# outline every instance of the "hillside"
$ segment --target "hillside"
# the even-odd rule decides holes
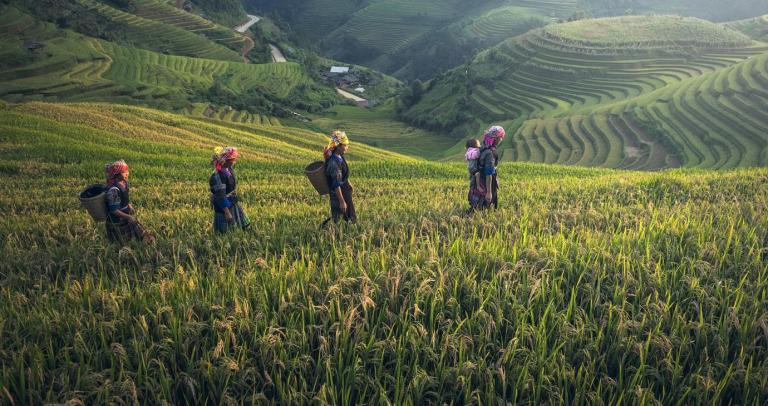
[[[759,41],[768,42],[768,14],[758,17],[726,23],[726,26],[736,30],[740,31],[754,39]]]
[[[768,3],[762,0],[732,0],[721,2],[709,0],[578,0],[579,6],[585,11],[594,16],[615,16],[622,15],[632,12],[639,14],[670,14],[696,17],[717,22],[729,21],[747,18],[760,14],[768,13]]]
[[[358,144],[352,132],[351,166],[360,220],[357,225],[320,231],[317,227],[327,213],[327,200],[316,195],[301,172],[304,165],[318,156],[325,140],[321,135],[293,129],[220,123],[134,107],[102,104],[0,104],[0,210],[0,256],[0,365],[2,403],[142,403],[326,403],[330,404],[519,403],[759,403],[768,396],[768,360],[765,331],[768,285],[766,266],[766,170],[637,172],[514,163],[503,164],[500,211],[463,217],[466,182],[464,164],[426,163]],[[102,228],[77,207],[75,195],[86,184],[101,181],[104,162],[125,157],[131,166],[132,198],[142,222],[159,234],[156,246],[130,245],[120,249],[105,242]],[[234,144],[242,149],[237,167],[241,200],[254,223],[248,232],[212,236],[207,180],[211,147]]]
[[[527,120],[515,139],[514,159],[523,160],[645,169],[681,166],[712,168],[731,168],[739,166],[768,166],[768,118],[764,107],[768,101],[768,52],[738,64],[666,87],[654,92],[619,103],[596,108],[592,114],[555,119]]]
[[[671,140],[664,136],[671,128],[658,122],[660,118],[621,123],[630,118],[612,119],[612,125],[622,128],[610,130],[606,118],[581,120],[602,107],[660,92],[673,92],[678,89],[699,86],[698,91],[707,91],[706,80],[738,73],[736,66],[749,67],[759,65],[768,51],[768,45],[753,42],[742,34],[702,20],[667,16],[645,17],[640,16],[587,20],[549,26],[510,40],[480,54],[470,63],[432,82],[414,105],[404,110],[402,116],[413,124],[449,131],[475,132],[491,121],[506,123],[516,134],[506,147],[515,159],[543,162],[648,169],[684,165],[688,166],[725,167],[763,164],[759,152],[741,160],[741,147],[722,162],[688,157],[678,146],[682,131],[702,133],[694,128],[672,132]],[[761,92],[765,85],[759,80],[738,84],[734,76],[730,82],[718,82],[717,94],[741,92],[747,110],[759,110],[759,102],[750,95]],[[724,137],[737,139],[760,137],[758,128],[743,132],[743,127],[720,126]],[[677,120],[678,116],[662,113],[663,120]],[[767,124],[759,117],[754,124],[761,128]],[[574,117],[575,121],[553,119],[562,116]],[[664,33],[658,41],[653,33]],[[724,73],[726,66],[735,68]]]
[[[106,101],[145,105],[175,111],[188,110],[193,103],[210,103],[232,107],[238,110],[269,115],[287,115],[286,108],[316,109],[333,104],[338,99],[332,89],[320,84],[300,65],[293,63],[248,64],[224,60],[196,58],[177,55],[168,55],[94,38],[58,28],[13,8],[6,8],[0,17],[0,40],[4,45],[1,51],[4,62],[0,63],[0,97],[12,101],[40,100],[55,101]],[[30,42],[43,44],[43,49],[29,52],[22,47]]]
[[[540,1],[518,0],[464,2],[456,0],[441,0],[407,1],[403,0],[335,1],[319,0],[295,1],[251,0],[246,3],[255,9],[275,13],[288,22],[298,35],[302,36],[329,56],[347,62],[369,66],[402,79],[410,80],[415,78],[426,79],[462,63],[482,48],[494,45],[502,40],[574,13],[576,9],[576,0],[556,0]]]

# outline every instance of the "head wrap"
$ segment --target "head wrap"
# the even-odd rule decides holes
[[[107,185],[110,186],[114,185],[117,181],[115,178],[117,175],[129,171],[129,168],[127,164],[124,160],[119,160],[112,163],[105,165],[105,172]]]
[[[503,141],[506,134],[504,128],[500,126],[492,126],[486,130],[483,137],[483,141],[485,145],[490,146],[496,146]]]
[[[349,145],[349,140],[345,132],[337,130],[331,133],[331,139],[329,143],[324,150],[324,155],[326,159],[330,157],[337,146],[342,145]]]
[[[214,153],[212,157],[212,163],[217,171],[221,171],[223,165],[227,160],[231,160],[239,158],[239,153],[236,147],[217,147],[214,149]]]

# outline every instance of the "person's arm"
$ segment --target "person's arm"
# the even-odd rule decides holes
[[[481,158],[483,162],[483,175],[485,179],[485,195],[486,201],[491,202],[492,200],[493,180],[493,176],[495,173],[495,164],[493,154],[486,150]]]
[[[119,191],[116,187],[112,187],[114,188],[109,189],[106,196],[108,209],[109,213],[125,220],[131,223],[135,223],[136,221],[135,217],[128,214],[122,211],[120,205],[120,198]]]
[[[474,174],[475,181],[475,185],[476,185],[478,190],[482,192],[484,191],[483,183],[481,182],[482,180],[480,171],[476,171]]]
[[[341,187],[337,187],[335,190],[336,195],[339,200],[340,208],[342,212],[346,213],[347,209],[347,205],[344,199]]]
[[[327,164],[327,175],[329,176],[331,183],[330,187],[332,193],[335,193],[339,201],[342,212],[346,212],[347,209],[347,205],[344,199],[343,194],[341,188],[343,181],[342,171],[337,161],[332,157]]]
[[[234,220],[230,210],[232,204],[226,195],[226,185],[221,180],[218,173],[214,173],[211,178],[211,191],[213,194],[213,203],[215,208],[223,211],[226,221],[232,223]]]

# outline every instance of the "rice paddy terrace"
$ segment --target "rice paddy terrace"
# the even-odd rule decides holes
[[[768,52],[729,67],[691,79],[615,105],[598,108],[595,113],[564,118],[527,120],[519,132],[512,155],[515,159],[548,162],[644,169],[684,166],[721,169],[742,166],[768,166],[768,117],[765,110],[768,100]]]
[[[143,108],[106,104],[0,104],[0,236],[0,337],[0,402],[15,404],[67,403],[212,404],[230,403],[413,404],[471,403],[566,404],[720,403],[759,404],[768,397],[768,343],[765,332],[768,304],[768,269],[764,258],[767,224],[766,168],[720,172],[684,170],[656,173],[515,163],[502,164],[501,209],[465,217],[466,165],[418,161],[353,142],[350,159],[360,222],[354,226],[317,230],[327,211],[327,200],[316,195],[302,173],[303,165],[319,156],[326,138],[310,131],[196,119]],[[104,239],[102,224],[93,223],[75,201],[82,186],[101,181],[104,162],[125,158],[131,166],[132,200],[143,224],[158,233],[157,245],[110,246]],[[207,181],[211,147],[236,144],[243,154],[237,166],[240,200],[253,221],[250,230],[223,236],[212,235]]]
[[[99,0],[76,0],[81,4],[115,22],[120,23],[120,35],[124,36],[124,40],[138,47],[167,54],[233,61],[242,61],[241,52],[246,44],[245,37],[238,35],[232,30],[217,26],[199,17],[155,0],[137,0],[135,14],[123,11]]]
[[[455,115],[462,90],[471,82],[464,99],[476,122],[504,121],[518,132],[508,145],[508,157],[525,161],[645,169],[685,166],[721,168],[764,165],[765,129],[768,124],[761,112],[761,95],[765,90],[764,62],[768,53],[768,45],[753,41],[741,33],[698,19],[660,16],[656,17],[620,17],[551,25],[506,42],[480,54],[469,66],[452,72],[442,85],[438,83],[406,115],[427,124],[437,124],[442,117]],[[630,108],[602,110],[613,114],[590,114],[604,107],[627,101],[623,106],[635,106],[648,95],[675,94],[667,104],[656,103],[645,112]],[[730,113],[720,113],[719,103],[728,104]],[[731,126],[741,116],[750,117],[750,121]],[[705,101],[693,96],[700,94],[708,95]]]
[[[5,8],[0,16],[0,39],[5,45],[2,51],[13,62],[0,66],[0,97],[13,101],[37,100],[58,101],[76,101],[97,100],[150,105],[177,111],[188,109],[191,103],[204,101],[199,99],[217,81],[226,89],[238,94],[249,90],[258,89],[278,100],[287,98],[298,86],[315,84],[300,65],[293,63],[267,64],[248,64],[216,59],[207,59],[163,54],[96,39],[58,28],[38,20],[13,8]],[[22,45],[31,40],[42,42],[45,48],[32,54],[25,54]]]

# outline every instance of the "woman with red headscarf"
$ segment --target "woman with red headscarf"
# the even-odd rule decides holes
[[[139,223],[135,216],[135,211],[129,199],[129,186],[128,182],[129,174],[129,167],[125,161],[119,160],[105,166],[106,184],[106,194],[105,198],[107,207],[106,233],[107,237],[111,242],[122,243],[135,239],[141,241],[154,241],[154,236]]]
[[[240,205],[238,201],[238,196],[236,190],[236,178],[233,168],[239,156],[238,150],[234,147],[217,147],[214,151],[212,159],[212,164],[215,170],[210,178],[211,204],[214,210],[214,231],[221,233],[225,233],[231,230],[241,228],[243,229],[249,226],[250,222]]]
[[[491,126],[484,134],[479,160],[479,170],[481,174],[481,178],[482,188],[485,192],[485,199],[480,208],[487,208],[492,205],[498,209],[498,189],[497,168],[499,159],[496,150],[497,146],[502,142],[505,136],[505,131],[503,127],[499,126]]]

